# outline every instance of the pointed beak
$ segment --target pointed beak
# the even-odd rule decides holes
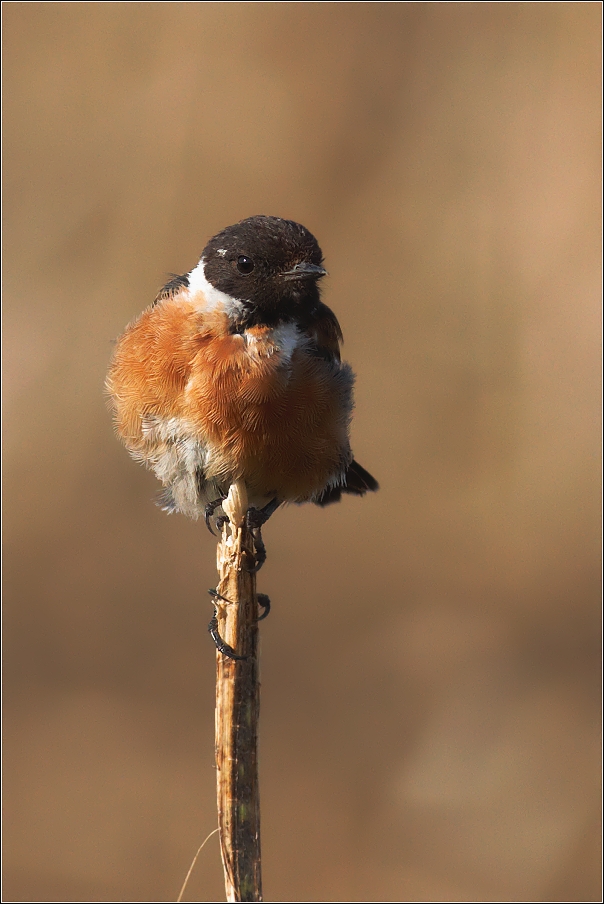
[[[286,271],[281,274],[283,278],[290,280],[299,279],[308,279],[306,278],[318,279],[328,274],[327,272],[323,267],[307,262],[302,262],[297,264],[290,270]]]

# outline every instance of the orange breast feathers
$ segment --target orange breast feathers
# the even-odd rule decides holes
[[[240,334],[232,332],[225,312],[203,308],[186,291],[160,301],[131,324],[119,340],[107,382],[118,434],[132,455],[152,468],[171,494],[171,508],[199,518],[209,497],[227,489],[233,480],[244,478],[252,505],[275,497],[279,502],[311,500],[327,486],[338,484],[352,459],[348,436],[354,379],[350,367],[339,360],[338,338],[328,322],[303,333],[292,323],[251,327]]]

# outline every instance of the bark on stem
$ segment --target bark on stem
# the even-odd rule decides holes
[[[229,602],[216,600],[219,635],[239,655],[247,656],[246,660],[234,660],[217,651],[216,706],[216,752],[218,815],[227,902],[262,901],[260,845],[260,815],[258,785],[257,732],[259,709],[258,654],[258,609],[255,574],[249,571],[254,560],[252,538],[245,524],[247,497],[243,481],[233,484],[223,506],[230,523],[224,527],[217,554],[217,561],[220,578],[217,592]]]

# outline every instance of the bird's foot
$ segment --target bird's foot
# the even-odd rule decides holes
[[[258,622],[266,618],[270,612],[271,606],[270,598],[266,594],[258,593],[257,596],[258,604],[263,607],[263,611],[261,615],[258,616]]]
[[[213,615],[208,626],[208,630],[219,652],[231,659],[242,661],[247,659],[247,656],[238,655],[233,648],[222,639],[219,632],[217,614],[217,609],[215,604]],[[257,596],[259,606],[263,608],[262,614],[258,616],[258,622],[266,618],[270,611],[271,606],[269,597],[265,594],[259,593]],[[227,603],[230,602],[213,588],[207,591],[214,601],[220,600]]]
[[[211,520],[217,508],[221,506],[223,501],[228,497],[222,493],[220,497],[206,504],[204,513],[206,526],[212,535],[216,536],[216,535],[212,527]],[[219,532],[221,531],[225,523],[228,523],[229,519],[225,514],[216,518],[215,525]]]
[[[218,651],[225,656],[234,660],[242,661],[247,659],[248,657],[237,654],[233,648],[222,639],[219,633],[217,614],[217,609],[215,604],[212,618],[208,625],[208,630],[213,640]],[[219,600],[226,602],[230,602],[214,589],[209,589],[208,592],[214,601]]]
[[[252,535],[254,546],[254,566],[248,570],[252,572],[257,572],[262,566],[266,559],[266,548],[262,537],[261,528],[276,510],[279,506],[279,502],[275,498],[261,509],[251,506],[246,513],[246,524]]]

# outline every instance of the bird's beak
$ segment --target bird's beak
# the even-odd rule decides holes
[[[299,279],[308,279],[306,278],[318,279],[328,274],[327,272],[323,267],[307,262],[302,262],[297,264],[290,270],[286,271],[281,274],[283,278],[290,280]]]

